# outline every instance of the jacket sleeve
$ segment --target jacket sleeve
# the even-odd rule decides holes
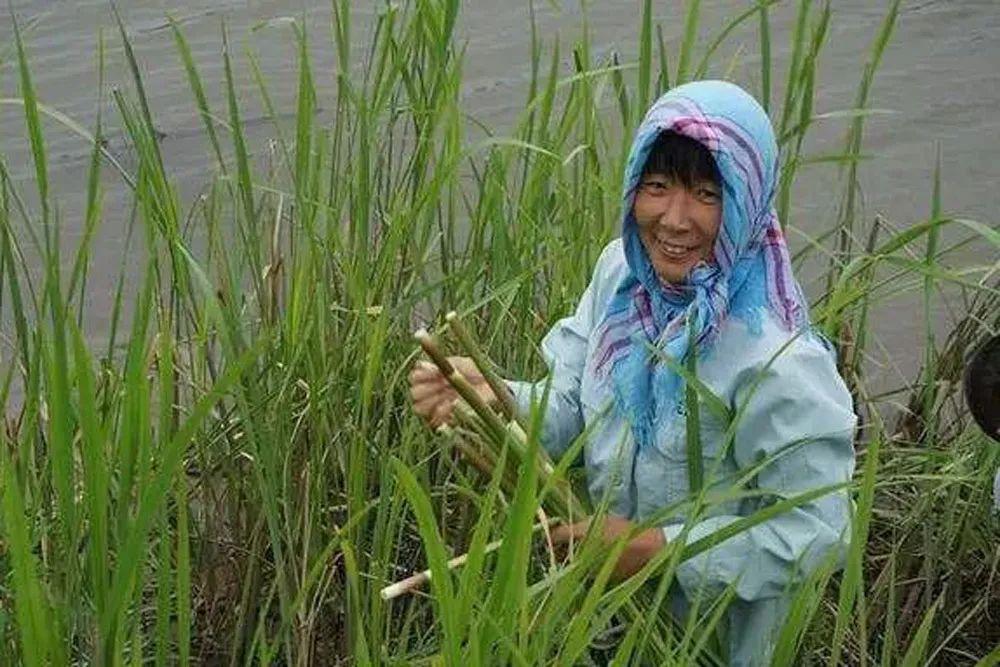
[[[532,402],[541,402],[545,395],[546,383],[551,382],[542,420],[541,444],[554,460],[558,460],[577,436],[583,431],[584,421],[580,401],[580,390],[595,309],[595,293],[600,277],[600,261],[593,278],[583,294],[574,314],[558,321],[545,336],[541,344],[541,351],[549,370],[547,377],[537,382],[507,381],[521,414],[526,416],[530,415]]]
[[[853,435],[856,421],[849,392],[836,369],[832,355],[814,340],[797,340],[768,366],[764,361],[739,378],[734,398],[737,409],[748,398],[746,409],[737,426],[734,448],[736,463],[742,470],[775,456],[756,476],[755,485],[770,501],[759,501],[747,510],[748,516],[758,507],[814,489],[849,481],[854,471]],[[781,596],[835,550],[843,554],[850,535],[850,494],[845,488],[799,506],[744,531],[679,565],[676,577],[689,598],[701,591],[714,596],[732,584],[738,597],[748,601]],[[707,536],[742,517],[727,515],[709,517],[693,525],[686,537],[687,544]],[[684,526],[674,523],[663,528],[668,541],[677,539]]]

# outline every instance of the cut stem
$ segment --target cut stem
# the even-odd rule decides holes
[[[500,406],[507,419],[514,420],[525,430],[525,425],[518,413],[517,406],[513,395],[507,385],[493,369],[493,365],[478,345],[472,335],[464,325],[457,312],[451,311],[445,317],[446,321],[467,355],[473,360],[496,396]]]
[[[424,329],[420,329],[414,335],[424,351],[439,368],[444,376],[457,392],[485,423],[497,440],[502,440],[507,429],[503,421],[469,382],[449,361],[437,345],[432,336]]]
[[[427,569],[383,588],[380,592],[380,597],[384,600],[391,600],[406,594],[413,593],[432,579],[431,570]],[[453,570],[463,565],[468,559],[468,552],[453,558],[446,563],[448,570]],[[544,527],[547,529],[561,522],[559,518],[552,518],[535,524],[532,528],[532,533],[537,532]],[[503,540],[498,540],[487,544],[484,548],[484,553],[491,553],[499,549],[503,544]]]

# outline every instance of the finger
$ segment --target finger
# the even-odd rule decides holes
[[[421,409],[416,406],[414,408],[414,413],[424,421],[430,424],[433,410]]]
[[[417,382],[411,382],[409,386],[409,393],[414,400],[418,400],[432,394],[439,394],[446,395],[454,391],[452,387],[446,383],[431,381],[419,381]]]
[[[444,379],[443,375],[437,367],[427,362],[418,362],[412,369],[409,375],[410,382],[421,381],[425,381],[439,379]]]
[[[453,410],[453,401],[442,401],[434,408],[431,420],[432,426],[436,428],[442,424],[450,423]]]
[[[420,383],[411,386],[410,392],[411,398],[415,403],[432,398],[439,400],[443,400],[448,398],[451,392],[446,388],[434,383]]]
[[[446,391],[436,391],[427,393],[418,397],[413,400],[413,404],[414,408],[424,409],[428,411],[433,411],[439,404],[452,402],[454,399],[454,395]]]
[[[409,380],[411,384],[416,384],[427,383],[444,385],[448,384],[448,380],[439,370],[435,369],[432,371],[419,370],[415,369],[409,374]]]
[[[417,414],[426,418],[431,418],[438,407],[442,402],[438,397],[431,397],[414,403],[413,408]]]
[[[569,537],[569,531],[570,527],[566,525],[560,525],[551,530],[550,537],[553,544],[559,545],[568,541]]]
[[[552,538],[554,543],[565,543],[571,540],[577,541],[583,538],[587,533],[589,526],[589,519],[567,525],[565,524],[556,527],[552,532]]]
[[[556,527],[551,534],[553,544],[564,544],[576,538],[575,530],[575,524],[565,525],[566,524]]]

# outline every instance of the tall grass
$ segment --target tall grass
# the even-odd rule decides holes
[[[814,303],[813,317],[839,345],[841,364],[863,416],[851,548],[842,574],[830,562],[801,587],[775,652],[777,664],[996,664],[1000,639],[998,524],[988,514],[989,486],[1000,452],[965,416],[958,387],[963,354],[1000,326],[996,266],[956,265],[956,253],[972,243],[1000,248],[997,227],[948,215],[938,186],[927,217],[895,230],[858,208],[857,180],[871,89],[900,7],[889,1],[849,109],[816,110],[819,64],[834,14],[830,4],[799,0],[784,81],[773,62],[770,23],[778,3],[759,1],[702,45],[699,2],[686,3],[681,41],[671,46],[643,2],[637,61],[595,60],[586,32],[573,44],[543,38],[534,23],[524,112],[509,136],[470,142],[462,103],[462,48],[455,34],[458,0],[389,4],[381,7],[365,54],[352,52],[352,3],[333,0],[332,48],[338,58],[332,84],[309,65],[309,43],[325,32],[294,23],[299,75],[294,126],[282,127],[257,58],[250,59],[256,90],[238,90],[230,38],[223,29],[224,108],[212,108],[183,31],[172,25],[178,54],[219,170],[196,202],[182,202],[162,157],[138,58],[119,22],[130,78],[113,96],[136,159],[130,171],[108,158],[99,117],[91,133],[39,102],[32,81],[30,46],[14,22],[18,97],[34,164],[34,193],[18,192],[0,155],[0,305],[6,323],[3,384],[5,427],[0,434],[0,652],[1,664],[367,664],[716,663],[716,629],[731,593],[701,603],[688,624],[669,618],[664,600],[683,550],[667,549],[635,578],[615,585],[608,579],[615,549],[585,542],[571,566],[558,566],[532,538],[531,525],[543,491],[528,465],[509,494],[498,475],[487,477],[458,463],[449,440],[429,433],[407,408],[404,377],[416,353],[410,332],[454,306],[509,376],[531,377],[543,370],[534,346],[549,324],[573,307],[599,251],[616,230],[625,144],[649,101],[669,85],[724,71],[719,50],[736,27],[757,25],[761,62],[759,97],[770,105],[785,167],[777,206],[787,222],[800,168],[837,170],[845,197],[837,227],[819,235],[798,255],[829,258],[825,293]],[[871,319],[899,294],[922,290],[929,305],[943,287],[961,295],[964,317],[943,342],[928,334],[924,368],[911,385],[873,396],[864,365]],[[140,269],[121,273],[109,331],[83,332],[94,231],[105,221],[100,175],[110,167],[132,193],[128,238]],[[48,186],[46,135],[68,129],[91,138],[85,210],[66,213]],[[814,122],[838,115],[850,121],[841,154],[818,158],[805,153]],[[261,151],[247,141],[241,109],[255,93],[274,121],[273,147]],[[382,586],[429,566],[434,574],[429,592],[389,602],[377,595]],[[68,219],[83,220],[86,232],[73,256],[64,256],[59,232]],[[317,99],[333,94],[335,111],[329,125],[316,121]],[[454,574],[445,571],[448,556],[469,551],[469,564]],[[690,499],[692,513],[720,500],[703,489]],[[938,234],[947,225],[966,233],[949,248]],[[582,438],[555,471],[567,475]],[[103,352],[87,344],[88,336],[109,339]],[[493,556],[484,547],[497,538],[504,544]],[[96,79],[103,85],[103,40]]]

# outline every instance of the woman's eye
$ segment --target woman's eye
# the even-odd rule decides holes
[[[705,188],[701,188],[698,192],[698,197],[703,201],[713,203],[717,202],[720,198],[718,193],[713,190]]]
[[[666,191],[668,187],[667,183],[659,181],[647,181],[642,184],[642,187],[646,190],[653,193],[660,193]]]

